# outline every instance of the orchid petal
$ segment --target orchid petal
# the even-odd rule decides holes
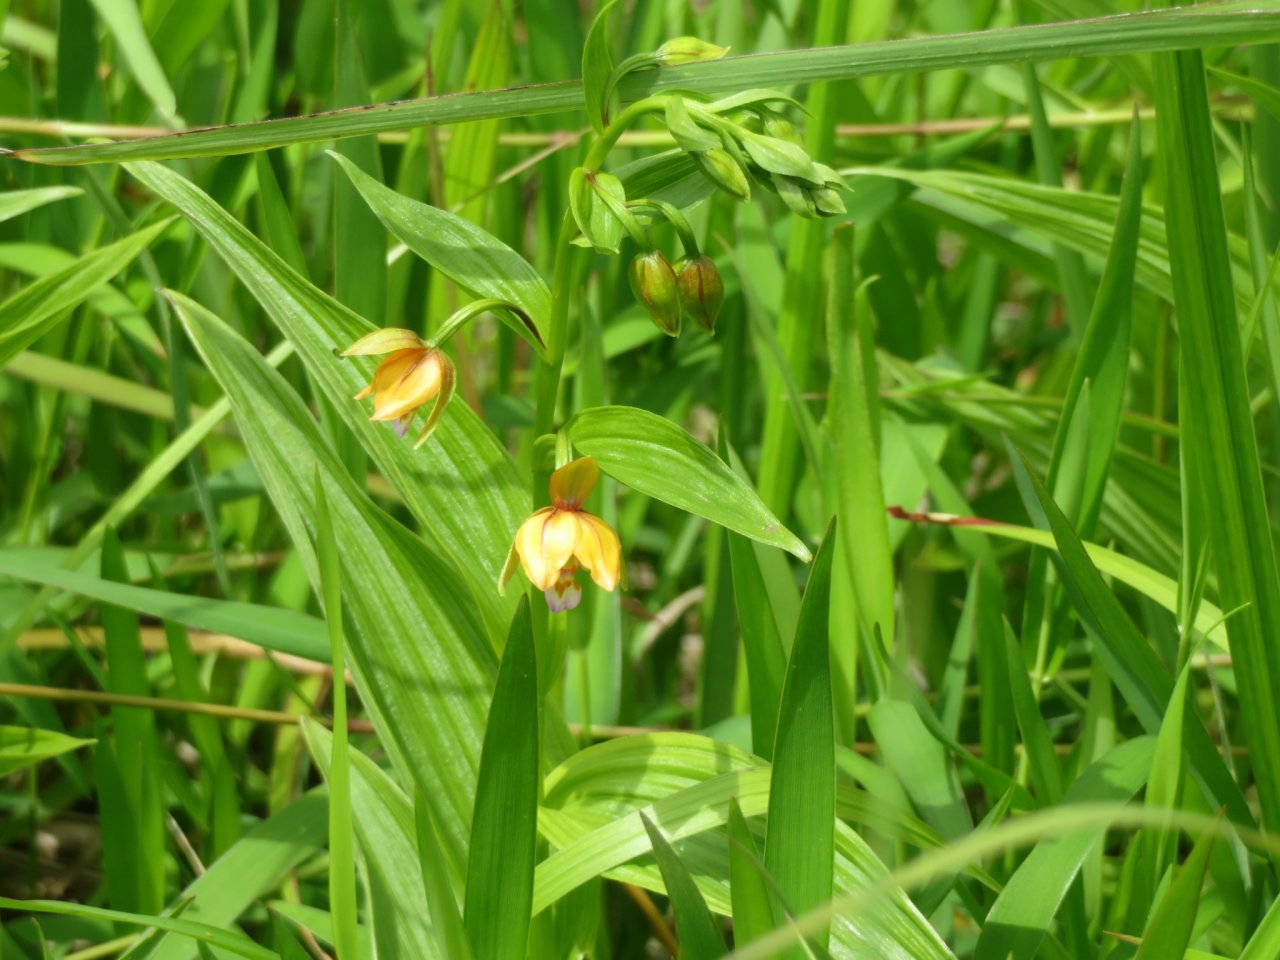
[[[558,506],[570,509],[576,509],[582,505],[595,487],[599,476],[598,465],[593,457],[587,456],[572,461],[557,469],[550,478],[550,495],[552,502]]]
[[[377,355],[386,354],[405,349],[424,349],[428,345],[413,331],[401,328],[384,328],[373,332],[361,338],[342,352],[342,356]]]
[[[576,558],[591,575],[594,582],[603,589],[609,591],[616,589],[622,578],[622,558],[620,540],[612,527],[601,518],[586,512],[579,512],[578,517],[582,530],[575,553]]]
[[[420,353],[407,367],[396,381],[387,388],[380,388],[374,400],[375,410],[372,420],[388,420],[400,417],[417,409],[436,397],[441,388],[443,368],[450,361],[437,351],[429,350]]]
[[[432,433],[455,392],[456,378],[454,366],[446,359],[441,367],[440,384],[433,407],[422,430],[418,436],[414,445],[415,449],[423,445]]]

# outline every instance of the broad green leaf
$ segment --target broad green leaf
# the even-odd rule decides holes
[[[451,960],[471,960],[472,953],[458,902],[451,880],[443,866],[445,858],[438,832],[431,818],[430,804],[416,790],[413,806],[416,830],[415,836],[426,905],[441,944],[443,954]]]
[[[680,940],[680,957],[684,960],[715,960],[725,954],[726,948],[722,934],[687,868],[671,845],[648,817],[641,813],[640,818],[650,840],[675,916],[677,934]]]
[[[435,915],[426,910],[428,903],[419,866],[412,804],[399,785],[370,759],[354,749],[349,752],[351,801],[355,834],[362,852],[361,864],[370,890],[369,915],[376,955],[429,960],[454,960],[457,955],[447,952]],[[322,773],[329,777],[333,738],[331,732],[309,718],[302,723],[307,747]],[[448,887],[450,869],[443,860],[433,865]],[[330,921],[326,937],[331,944],[336,938],[331,916],[325,916]]]
[[[565,803],[565,810],[542,808],[538,828],[558,849],[536,867],[534,909],[537,914],[592,877],[605,875],[662,891],[657,872],[625,865],[650,849],[649,839],[635,812],[638,808],[662,827],[667,838],[688,851],[703,832],[722,827],[728,820],[728,801],[736,798],[746,818],[763,816],[769,805],[770,767],[727,745],[694,735],[669,733],[629,737],[600,744],[571,757],[546,779],[546,803]],[[938,935],[899,889],[889,887],[888,897],[872,909],[848,917],[832,929],[832,956],[904,960],[927,960],[952,957]],[[842,822],[835,823],[834,890],[842,894],[885,882],[886,870],[858,834]],[[712,911],[727,915],[732,909],[727,883],[728,870],[723,836],[715,836],[702,846],[719,856],[716,877],[694,874],[702,893]],[[587,817],[573,813],[581,798],[610,798]],[[856,816],[884,808],[871,800]],[[855,816],[853,808],[840,806],[840,817]],[[889,826],[880,820],[876,829]]]
[[[0,368],[64,318],[70,310],[78,305],[93,291],[121,271],[156,239],[172,222],[167,220],[136,232],[114,243],[84,255],[63,269],[34,281],[0,304]]]
[[[834,845],[835,797],[835,738],[828,630],[832,564],[837,534],[834,520],[812,565],[782,690],[773,758],[769,808],[764,848],[764,866],[776,883],[787,908],[799,914],[828,900],[832,892],[832,852]],[[812,937],[825,949],[826,931]]]
[[[28,548],[0,549],[0,574],[28,582],[42,584],[197,629],[226,634],[260,645],[267,649],[322,662],[327,660],[327,644],[323,624],[311,616],[295,611],[239,602],[181,595],[107,580],[50,564],[41,551]]]
[[[539,274],[519,254],[481,228],[458,216],[404,196],[369,176],[343,156],[332,154],[385,226],[414,252],[477,297],[498,299],[513,304],[528,320],[522,332],[536,348],[543,349],[551,311],[551,293]]]
[[[484,720],[484,698],[497,663],[482,623],[458,575],[419,540],[374,507],[338,461],[300,398],[246,341],[198,304],[174,293],[173,301],[190,338],[229,398],[250,455],[314,585],[319,583],[313,544],[316,508],[311,478],[319,470],[330,505],[337,540],[344,545],[344,605],[355,628],[347,637],[352,669],[362,699],[401,773],[429,798],[454,877],[462,876]]]
[[[1073,21],[848,45],[738,56],[631,74],[621,82],[619,92],[624,102],[666,90],[689,90],[707,94],[739,92],[746,75],[755,87],[771,87],[870,76],[1077,57],[1108,57],[1145,51],[1266,42],[1280,37],[1280,12],[1259,8],[1254,0],[1231,0],[1210,6],[1151,11]],[[219,127],[177,135],[111,143],[14,151],[18,158],[39,163],[69,164],[224,155],[265,150],[294,143],[315,142],[429,125],[580,110],[584,103],[581,83],[563,82],[475,94],[393,102],[286,119]]]
[[[94,743],[92,739],[75,738],[59,732],[35,728],[0,725],[0,777],[43,761]]]
[[[262,897],[270,895],[298,865],[315,854],[324,844],[327,804],[323,793],[312,792],[306,794],[286,808],[246,830],[241,839],[180,893],[174,902],[186,905],[181,917],[182,921],[206,924],[219,930],[234,931],[234,922]],[[175,933],[160,937],[148,960],[191,960],[197,952],[189,940]]]
[[[179,209],[232,268],[296,348],[315,381],[334,402],[336,411],[370,454],[380,473],[392,483],[437,549],[454,562],[495,640],[505,629],[516,598],[501,599],[494,587],[514,533],[529,511],[528,492],[504,449],[465,403],[451,403],[427,447],[417,452],[387,424],[369,422],[367,409],[350,399],[368,383],[375,364],[368,359],[340,360],[334,355],[373,329],[372,325],[349,311],[294,272],[234,218],[181,176],[155,164],[134,164],[129,171]]]
[[[1075,876],[1089,852],[1105,835],[1105,825],[1096,828],[1041,840],[1014,873],[987,915],[975,954],[976,960],[1025,960],[1034,956]],[[1141,737],[1121,745],[1086,770],[1065,793],[1059,809],[1079,804],[1128,801],[1144,785],[1156,744],[1151,737]]]
[[[495,960],[524,960],[528,940],[536,840],[536,812],[539,789],[539,693],[533,627],[527,594],[517,608],[506,643],[489,714],[480,761],[467,874],[464,921],[474,955]]]
[[[578,413],[567,427],[573,444],[583,453],[596,458],[602,470],[637,491],[717,523],[754,540],[784,549],[803,560],[810,559],[806,546],[773,515],[747,483],[738,476],[704,444],[664,417],[631,406],[594,407]]]

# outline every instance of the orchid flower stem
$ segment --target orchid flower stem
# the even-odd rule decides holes
[[[691,259],[697,258],[700,254],[696,238],[688,221],[677,207],[664,201],[647,198],[627,202],[628,208],[640,210],[652,210],[669,222],[680,239],[685,257]]]
[[[556,245],[552,284],[552,311],[547,337],[545,362],[539,366],[536,378],[535,400],[534,438],[550,433],[554,429],[556,403],[567,335],[575,250],[571,244],[578,229],[570,211],[565,211]],[[664,98],[649,97],[635,102],[622,111],[590,147],[583,167],[593,173],[600,168],[623,132],[640,117],[664,109]],[[536,466],[533,472],[533,494],[535,506],[547,503],[549,471]]]

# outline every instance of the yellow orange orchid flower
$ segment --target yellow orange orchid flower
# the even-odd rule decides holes
[[[419,409],[434,399],[435,403],[415,443],[415,447],[422,445],[431,434],[454,392],[455,370],[450,360],[442,351],[409,330],[397,328],[385,328],[366,335],[345,350],[342,356],[386,355],[376,369],[369,385],[354,397],[359,401],[373,393],[374,404],[373,421],[396,421],[397,430],[403,434]]]
[[[615,590],[622,578],[621,546],[617,533],[603,520],[581,508],[598,480],[599,468],[593,457],[583,457],[570,462],[555,471],[550,478],[550,495],[553,505],[536,510],[519,528],[500,577],[499,588],[503,591],[517,568],[521,566],[533,585],[544,592],[550,609],[554,612],[572,609],[580,602],[582,592],[573,575],[581,568],[586,570],[598,586],[607,591]]]

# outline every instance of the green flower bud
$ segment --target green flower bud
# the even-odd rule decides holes
[[[763,130],[768,136],[788,142],[803,148],[803,141],[790,121],[785,117],[775,112],[769,111],[763,113]]]
[[[661,66],[670,66],[697,61],[717,59],[725,55],[729,48],[712,44],[695,37],[685,36],[672,39],[661,45],[654,54]]]
[[[712,261],[705,255],[695,259],[684,261],[679,268],[677,277],[680,305],[704,329],[710,333],[714,332],[715,323],[724,300],[724,285],[720,274]]]
[[[704,175],[722,189],[742,200],[750,200],[750,187],[743,169],[725,149],[714,148],[710,150],[692,155]]]
[[[629,280],[633,293],[637,300],[646,310],[657,327],[670,336],[679,336],[681,322],[681,306],[676,274],[665,256],[659,250],[635,256],[629,268]]]

